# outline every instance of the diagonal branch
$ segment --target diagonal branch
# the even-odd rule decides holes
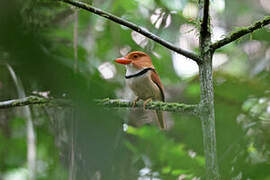
[[[133,23],[118,17],[107,12],[97,8],[85,3],[74,0],[58,0],[67,3],[80,8],[91,12],[97,15],[101,16],[110,20],[117,23],[127,27],[147,37],[167,48],[171,50],[187,57],[197,62],[198,64],[201,60],[200,57],[194,53],[184,50],[161,38],[158,36],[148,31],[147,29],[137,25]]]
[[[252,33],[252,32],[261,28],[266,25],[270,24],[270,16],[267,16],[262,19],[263,20],[258,21],[251,25],[247,27],[242,27],[241,29],[231,33],[227,36],[221,40],[218,41],[214,43],[210,46],[212,50],[215,50],[232,42],[242,37],[243,36],[249,34],[247,33]]]
[[[28,97],[0,102],[0,109],[10,108],[29,105],[40,104],[55,104],[67,106],[72,106],[72,104],[70,101],[64,100],[55,99],[36,96],[30,96]],[[171,112],[179,112],[190,113],[195,115],[197,114],[199,110],[197,105],[191,105],[176,103],[154,102],[150,102],[146,104],[145,109],[152,110],[159,110]],[[140,102],[140,101],[136,103],[135,107],[133,107],[133,103],[134,102],[125,100],[117,99],[113,99],[105,98],[107,99],[97,100],[96,99],[96,103],[101,106],[107,107],[118,108],[143,108],[143,102]]]

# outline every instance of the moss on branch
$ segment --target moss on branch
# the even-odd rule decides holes
[[[33,96],[30,96],[18,99],[14,99],[0,102],[0,109],[12,108],[17,107],[30,105],[34,105],[37,104],[42,105],[44,104],[49,105],[68,106],[72,106],[72,104],[70,101],[63,99],[46,98],[46,97],[31,95]]]
[[[222,39],[212,44],[210,47],[213,50],[215,50],[232,42],[242,37],[243,36],[253,32],[256,30],[260,29],[265,26],[269,24],[270,24],[270,16],[266,16],[261,20],[257,21],[253,24],[247,27],[238,28],[238,30],[231,32],[229,35]]]
[[[29,96],[24,98],[16,99],[5,101],[0,102],[0,109],[3,109],[16,107],[30,105],[40,104],[53,105],[68,106],[72,106],[72,102],[64,99],[60,99],[48,98],[37,96]],[[155,102],[149,102],[148,104],[147,102],[145,109],[154,110],[159,110],[173,112],[182,112],[186,113],[197,114],[198,112],[198,106],[196,105],[190,105],[178,103]],[[111,99],[108,98],[100,100],[96,100],[97,104],[101,106],[112,108],[133,108],[133,102],[127,100],[115,99]],[[138,101],[140,102],[137,102],[134,108],[143,108],[143,101]]]
[[[154,101],[146,104],[145,109],[152,110],[159,110],[171,112],[183,112],[187,113],[196,114],[198,113],[198,106],[196,105],[191,105],[179,103],[172,103],[166,102]],[[134,102],[125,100],[117,99],[111,99],[107,98],[102,100],[97,100],[97,102],[98,104],[106,107],[119,108],[133,108],[133,103]],[[137,102],[134,108],[143,108],[143,101],[138,101],[140,102]]]
[[[42,97],[34,96],[28,96],[28,97],[17,99],[10,100],[6,101],[0,102],[0,109],[1,109],[16,107],[29,105],[36,104],[46,104],[50,102],[50,99]]]

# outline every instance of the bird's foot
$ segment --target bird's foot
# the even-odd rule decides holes
[[[139,97],[136,97],[133,102],[132,104],[132,108],[135,108],[137,102],[139,101]]]
[[[143,108],[145,111],[146,109],[145,108],[147,103],[151,102],[152,100],[152,98],[148,98],[148,99],[144,101]]]

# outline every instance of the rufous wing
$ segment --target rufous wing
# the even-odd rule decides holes
[[[151,71],[151,78],[153,82],[157,85],[160,91],[162,99],[160,100],[165,101],[164,90],[164,88],[158,75],[155,71]],[[156,114],[158,122],[160,129],[162,129],[163,130],[167,128],[166,125],[166,123],[164,119],[163,111],[156,110]]]
[[[161,93],[161,97],[162,97],[161,101],[165,101],[164,90],[163,84],[162,84],[160,79],[158,75],[155,71],[154,69],[152,72],[151,70],[151,79],[158,87]]]

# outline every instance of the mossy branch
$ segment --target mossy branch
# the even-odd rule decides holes
[[[197,105],[191,105],[179,103],[172,103],[166,102],[154,101],[146,104],[145,109],[152,110],[158,110],[172,112],[182,112],[186,113],[197,114],[199,110]],[[143,101],[138,101],[135,106],[136,107],[133,107],[133,103],[132,101],[117,99],[112,99],[106,98],[108,99],[98,100],[97,101],[98,104],[106,107],[121,108],[143,108]]]
[[[51,101],[47,98],[40,97],[36,96],[31,96],[27,97],[18,99],[16,99],[0,102],[0,109],[10,108],[14,107],[25,106],[35,104],[46,104],[50,102]]]
[[[39,105],[45,104],[50,105],[71,106],[73,106],[72,105],[71,101],[60,99],[48,98],[36,96],[30,96],[24,98],[16,99],[5,101],[0,102],[0,109],[3,109],[16,107],[30,105],[41,104]],[[152,110],[158,110],[172,112],[177,112],[190,113],[195,115],[199,112],[198,107],[197,105],[190,105],[178,103],[155,102],[154,102],[150,102],[146,104],[145,109]],[[139,108],[143,108],[143,103],[142,101],[138,101],[135,106],[136,107],[133,107],[133,102],[131,101],[119,99],[113,99],[105,98],[107,99],[97,100],[96,99],[96,103],[101,106],[113,108]]]
[[[212,44],[210,47],[213,50],[215,50],[232,42],[242,37],[243,36],[253,32],[256,30],[260,29],[265,26],[269,24],[270,24],[270,16],[267,16],[262,19],[263,20],[258,21],[251,25],[247,27],[245,27],[239,28],[239,30],[232,32],[227,36],[221,40],[218,41]]]
[[[99,16],[101,16],[114,22],[127,27],[143,35],[169,49],[180,54],[197,62],[198,64],[201,60],[201,58],[197,55],[196,54],[182,49],[165,40],[154,34],[150,32],[145,28],[137,25],[133,23],[118,17],[114,15],[102,10],[85,3],[79,1],[73,0],[58,0],[66,3],[67,3],[79,8],[86,10],[95,14]]]
[[[17,107],[31,105],[39,104],[40,105],[44,104],[51,105],[69,106],[72,106],[70,102],[70,101],[62,99],[58,99],[48,98],[39,96],[35,96],[34,95],[30,96],[22,98],[9,100],[0,102],[0,109],[3,109]]]

